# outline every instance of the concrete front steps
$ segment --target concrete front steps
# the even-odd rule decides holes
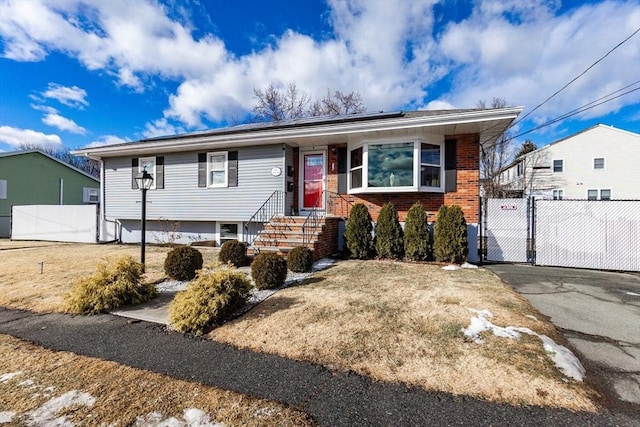
[[[303,246],[303,233],[302,228],[308,217],[294,216],[277,216],[272,219],[258,235],[252,246],[248,248],[248,255],[251,256],[264,251],[270,251],[286,256],[290,250],[298,246]],[[319,218],[318,226],[312,235],[310,241],[304,245],[308,247],[314,251],[314,260],[320,259],[336,252],[337,248],[337,223],[335,218],[324,218]],[[329,226],[335,222],[336,228]]]

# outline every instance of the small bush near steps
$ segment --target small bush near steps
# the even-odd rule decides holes
[[[188,246],[181,246],[175,248],[168,252],[167,256],[164,262],[164,271],[171,279],[183,281],[187,281],[192,279],[196,276],[196,271],[202,268],[203,262],[202,254],[195,248]]]
[[[134,260],[130,255],[115,259],[111,262],[103,261],[97,266],[97,271],[92,275],[81,279],[74,283],[71,291],[65,298],[64,305],[67,312],[83,314],[95,314],[107,312],[127,304],[139,304],[150,300],[157,295],[156,289],[153,284],[141,283],[142,271],[142,265]]]
[[[375,250],[372,233],[373,229],[369,212],[367,207],[361,203],[356,203],[351,210],[347,221],[345,233],[345,246],[350,258],[359,259],[369,259]]]
[[[223,263],[227,263],[229,262],[236,267],[241,267],[247,264],[247,259],[247,255],[246,257],[247,248],[246,244],[237,240],[232,240],[226,242],[222,245],[218,256],[218,260]]]
[[[313,254],[312,250],[307,247],[302,246],[298,246],[293,249],[288,253],[287,258],[287,266],[290,271],[298,273],[302,273],[311,272],[313,265]]]
[[[287,273],[287,262],[284,257],[274,252],[260,252],[254,259],[251,265],[251,275],[257,288],[260,289],[270,289],[279,287],[283,285],[286,279]]]
[[[250,290],[252,286],[245,274],[231,267],[220,267],[212,271],[200,270],[197,274],[196,279],[189,284],[186,290],[177,294],[169,307],[169,324],[174,330],[184,333],[192,333],[196,335],[201,335],[205,333],[222,320],[227,319],[234,313],[246,305]]]

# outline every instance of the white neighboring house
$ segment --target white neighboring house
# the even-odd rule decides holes
[[[506,192],[518,197],[532,196],[548,199],[583,199],[594,200],[629,199],[640,200],[640,134],[615,128],[607,125],[599,124],[521,156],[502,171],[500,181]]]

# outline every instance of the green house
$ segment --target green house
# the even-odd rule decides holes
[[[11,207],[15,205],[77,205],[94,203],[99,203],[99,192],[100,184],[99,180],[84,172],[64,162],[38,150],[28,150],[15,152],[0,153],[0,237],[10,237]]]

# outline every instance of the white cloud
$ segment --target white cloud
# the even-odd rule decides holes
[[[72,120],[64,117],[60,115],[56,112],[52,112],[47,114],[42,118],[43,123],[61,130],[76,134],[85,135],[86,133],[86,129],[78,125]]]
[[[84,89],[77,87],[79,86],[66,87],[56,83],[49,83],[46,91],[41,94],[44,97],[54,99],[65,105],[76,108],[81,108],[90,105],[86,99],[87,93]]]
[[[266,47],[240,57],[227,50],[223,40],[210,33],[195,39],[189,19],[168,10],[168,6],[149,1],[32,0],[0,3],[0,35],[4,40],[4,56],[13,60],[40,61],[51,51],[60,51],[78,59],[88,70],[105,70],[118,84],[142,92],[155,77],[179,82],[178,88],[168,96],[168,105],[161,118],[146,125],[144,136],[167,134],[182,128],[170,124],[177,120],[190,128],[201,128],[203,117],[216,122],[243,116],[253,106],[252,88],[295,81],[300,89],[314,96],[322,96],[328,88],[360,92],[369,111],[447,106],[461,108],[474,107],[478,101],[501,97],[513,104],[533,107],[557,90],[636,29],[640,18],[640,7],[636,0],[609,0],[578,6],[558,16],[559,0],[481,0],[474,2],[471,15],[462,21],[449,23],[434,37],[434,0],[328,0],[329,19],[333,32],[319,40],[291,30],[273,35]],[[540,122],[563,113],[637,80],[637,70],[640,66],[640,35],[633,38],[542,109],[534,119]],[[598,116],[640,101],[638,92],[585,113],[584,117]],[[86,105],[86,94],[72,100],[76,106]]]
[[[111,135],[102,135],[99,139],[92,142],[83,147],[84,148],[98,147],[107,145],[111,145],[125,143],[131,141],[128,139],[124,139],[117,136]]]
[[[144,129],[143,136],[146,138],[151,138],[155,137],[172,135],[186,132],[184,128],[174,125],[164,118],[162,118],[146,124],[145,131]]]
[[[0,142],[7,144],[15,148],[22,146],[20,145],[39,146],[51,146],[56,147],[62,145],[62,140],[58,135],[52,134],[44,134],[44,133],[28,129],[21,129],[8,126],[0,126]]]

